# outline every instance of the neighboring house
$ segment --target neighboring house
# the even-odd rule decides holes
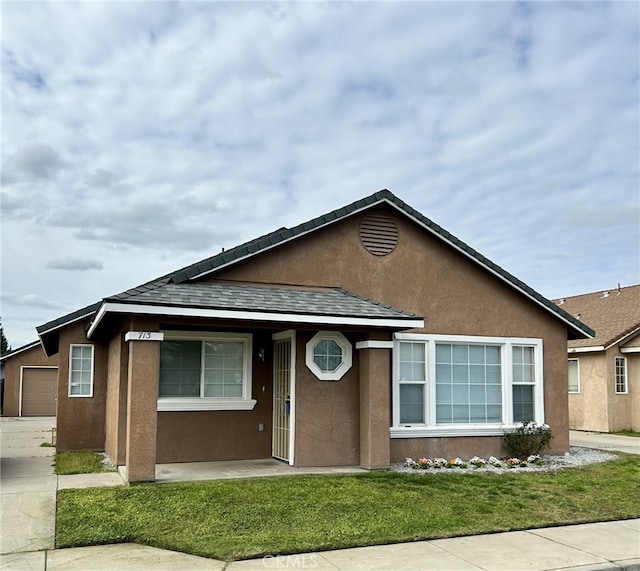
[[[640,431],[640,284],[611,290],[591,293],[555,300],[560,307],[595,329],[596,335],[594,339],[576,339],[568,342],[569,371],[569,401],[570,429],[606,432],[628,429]]]
[[[59,356],[57,443],[59,450],[103,449],[130,481],[154,480],[156,463],[250,459],[276,457],[294,466],[351,465],[382,469],[409,456],[504,455],[502,432],[525,419],[548,423],[554,432],[553,452],[568,450],[566,339],[590,338],[594,331],[400,200],[385,189],[299,226],[281,229],[36,328],[46,354]]]
[[[57,355],[46,357],[39,340],[23,346],[1,356],[0,359],[4,372],[3,416],[55,416],[57,399],[58,360]]]

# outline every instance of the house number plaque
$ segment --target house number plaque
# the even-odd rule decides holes
[[[125,341],[164,341],[164,333],[159,332],[141,331],[130,331],[125,334]]]

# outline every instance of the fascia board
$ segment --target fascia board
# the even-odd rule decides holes
[[[92,336],[101,321],[107,313],[122,313],[184,317],[197,317],[249,321],[275,322],[324,325],[384,327],[405,329],[424,328],[424,319],[418,318],[397,319],[389,318],[363,318],[344,316],[330,316],[288,313],[272,313],[187,307],[164,306],[129,304],[106,302],[100,308],[87,334],[88,339]]]

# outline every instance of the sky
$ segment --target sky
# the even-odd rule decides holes
[[[636,2],[295,2],[8,2],[0,4],[2,41],[1,162],[1,320],[13,349],[37,339],[35,326],[283,226],[293,226],[385,188],[548,298],[556,298],[640,283],[640,4]]]

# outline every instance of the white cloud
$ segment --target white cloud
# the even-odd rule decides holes
[[[640,108],[638,100],[639,6],[635,3],[274,3],[120,2],[53,3],[8,3],[3,6],[2,218],[4,291],[29,292],[73,309],[284,225],[291,226],[385,187],[546,295],[558,297],[609,287],[625,280],[640,281],[637,250],[638,226],[628,221],[638,209]],[[41,279],[48,261],[69,259],[102,261],[107,272],[47,272],[53,280]],[[21,306],[5,300],[4,325],[10,333]],[[56,316],[33,313],[33,325]]]

